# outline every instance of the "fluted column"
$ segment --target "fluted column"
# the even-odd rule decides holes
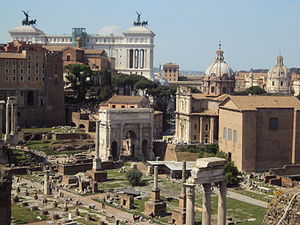
[[[8,101],[6,104],[6,130],[5,139],[8,140],[10,135],[10,105]]]
[[[203,195],[203,199],[202,216],[202,225],[211,225],[211,183],[206,183],[208,184],[203,184],[204,190]]]
[[[11,130],[10,135],[13,136],[14,136],[15,132],[15,108],[14,104],[11,104],[11,114],[10,112],[11,120],[11,125],[10,123],[11,127]]]
[[[100,136],[98,135],[100,135],[99,130],[100,130],[99,125],[100,127],[100,121],[98,120],[96,120],[96,136],[95,151],[95,157],[99,157],[99,149],[100,151],[99,140]]]
[[[226,192],[227,184],[226,180],[219,182],[218,187],[218,225],[226,225]]]
[[[182,185],[181,194],[179,198],[179,208],[183,210],[184,212],[186,209],[186,185],[185,187],[186,179],[186,162],[183,162],[182,167]]]
[[[195,213],[194,209],[195,199],[195,185],[193,184],[185,184],[186,188],[186,196],[187,194],[186,203],[186,225],[194,225],[195,223]]]

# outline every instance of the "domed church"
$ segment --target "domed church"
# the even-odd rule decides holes
[[[283,57],[280,55],[276,57],[276,65],[268,71],[267,81],[266,86],[266,91],[269,93],[277,93],[290,94],[291,92],[291,73],[289,69],[283,64]]]
[[[208,67],[205,72],[203,91],[203,93],[210,95],[214,95],[231,94],[234,92],[235,80],[234,73],[230,66],[224,61],[224,58],[223,53],[224,53],[221,48],[221,44],[219,44],[219,48],[216,52],[216,58],[215,62]]]

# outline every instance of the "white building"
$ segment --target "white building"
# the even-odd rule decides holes
[[[291,93],[291,73],[289,69],[283,64],[283,57],[280,55],[276,57],[277,64],[276,62],[276,64],[273,68],[269,70],[267,78],[266,91],[269,93],[284,93],[288,94]]]
[[[72,28],[72,34],[60,35],[48,35],[34,26],[30,25],[24,25],[11,29],[9,32],[13,40],[24,41],[41,44],[41,45],[70,46],[76,47],[79,39],[82,47],[89,49],[103,49],[108,53],[109,57],[115,57],[115,68],[120,72],[128,74],[135,74],[142,75],[150,79],[152,79],[154,75],[153,68],[153,60],[154,40],[155,34],[145,26],[148,22],[141,22],[139,16],[136,22],[135,21],[133,26],[124,31],[122,35],[117,36],[112,34],[106,36],[95,34],[88,34],[85,28]]]

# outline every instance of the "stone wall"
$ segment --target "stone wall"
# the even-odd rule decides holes
[[[263,221],[262,225],[271,225],[278,224],[278,222],[282,219],[280,225],[300,224],[300,217],[299,213],[300,209],[300,195],[296,195],[293,199],[294,194],[285,194],[279,198],[271,207],[267,213]],[[288,206],[288,213],[286,213],[286,215],[283,214]]]
[[[10,225],[11,223],[11,196],[12,182],[12,178],[8,171],[2,170],[0,170],[0,225]]]
[[[89,137],[89,135],[85,133],[53,133],[52,138],[53,140],[57,140],[74,139],[88,139]]]

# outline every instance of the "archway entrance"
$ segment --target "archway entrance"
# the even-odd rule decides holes
[[[134,157],[136,154],[136,148],[138,143],[137,142],[137,136],[135,132],[131,130],[127,131],[129,132],[126,132],[123,138],[122,149],[123,147],[123,155],[125,156]]]
[[[114,160],[118,160],[118,145],[116,141],[113,141],[111,145],[111,151],[112,159]]]
[[[145,160],[149,159],[148,158],[148,141],[147,140],[143,140],[142,145],[142,152]]]

